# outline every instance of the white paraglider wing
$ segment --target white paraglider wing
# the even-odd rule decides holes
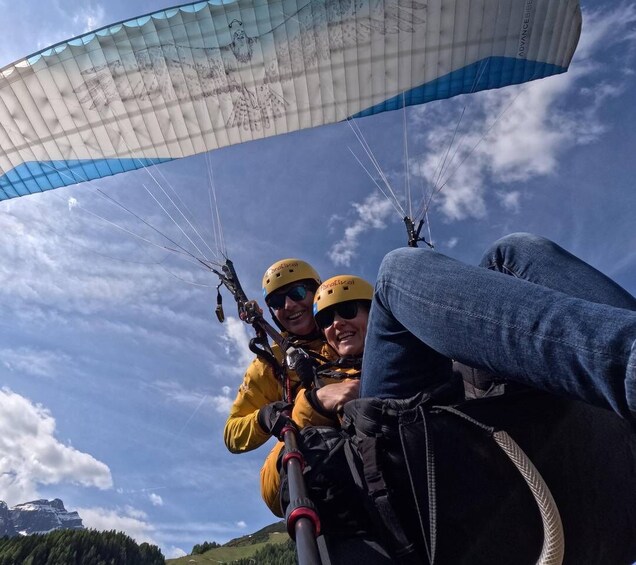
[[[577,44],[582,21],[577,0],[255,0],[243,0],[223,5],[207,2],[190,4],[116,24],[63,43],[0,70],[0,200],[106,176],[234,144],[470,92],[514,84],[566,71]]]

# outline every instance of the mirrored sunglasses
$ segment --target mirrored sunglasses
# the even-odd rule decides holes
[[[343,319],[348,320],[355,318],[358,312],[358,301],[348,301],[327,308],[317,313],[315,317],[315,321],[319,328],[324,330],[333,324],[336,313]]]
[[[288,289],[284,292],[272,294],[266,301],[269,307],[275,310],[281,309],[285,306],[286,298],[288,297],[295,302],[298,302],[306,298],[307,294],[307,288],[301,284]]]

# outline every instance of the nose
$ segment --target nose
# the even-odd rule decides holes
[[[296,302],[292,300],[289,296],[286,295],[285,298],[285,303],[284,308],[286,309],[290,309]]]
[[[333,325],[336,326],[340,326],[346,323],[346,320],[343,318],[336,312],[334,316],[334,320]]]

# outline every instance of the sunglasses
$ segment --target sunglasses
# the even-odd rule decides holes
[[[287,296],[296,303],[306,298],[307,294],[307,288],[301,284],[290,288],[283,292],[271,295],[266,301],[269,307],[275,310],[282,309],[285,305]]]
[[[319,312],[315,316],[315,322],[320,329],[326,329],[334,323],[335,315],[338,314],[343,319],[350,320],[356,317],[358,313],[358,301],[348,301],[327,308]]]

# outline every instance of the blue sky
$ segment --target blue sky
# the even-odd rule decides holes
[[[62,497],[68,509],[78,510],[88,527],[123,530],[139,540],[157,543],[168,557],[181,555],[205,540],[223,542],[274,521],[258,495],[258,472],[269,447],[239,456],[227,453],[221,433],[227,412],[251,356],[246,345],[250,329],[237,322],[229,295],[224,296],[227,323],[220,325],[214,315],[217,282],[212,274],[124,232],[122,228],[152,238],[140,221],[118,210],[98,195],[97,187],[183,243],[188,241],[143,188],[155,191],[149,172],[139,171],[105,179],[90,186],[78,186],[0,203],[0,456],[0,498],[11,505],[40,497]],[[356,121],[402,202],[405,194],[404,121],[408,140],[408,177],[415,207],[432,180],[462,113],[447,182],[428,212],[436,249],[473,264],[491,241],[512,231],[530,231],[550,237],[636,292],[636,158],[636,9],[631,2],[584,2],[584,32],[569,73],[522,86],[466,96]],[[212,253],[217,250],[208,203],[210,170],[216,191],[225,245],[249,295],[258,299],[263,269],[281,257],[297,256],[308,260],[326,277],[347,271],[373,280],[383,254],[405,243],[401,217],[383,197],[353,154],[369,168],[369,162],[349,125],[339,124],[233,147],[155,167],[152,173],[179,194]],[[0,66],[84,31],[171,5],[138,0],[103,2],[0,1],[3,17],[0,38]]]

